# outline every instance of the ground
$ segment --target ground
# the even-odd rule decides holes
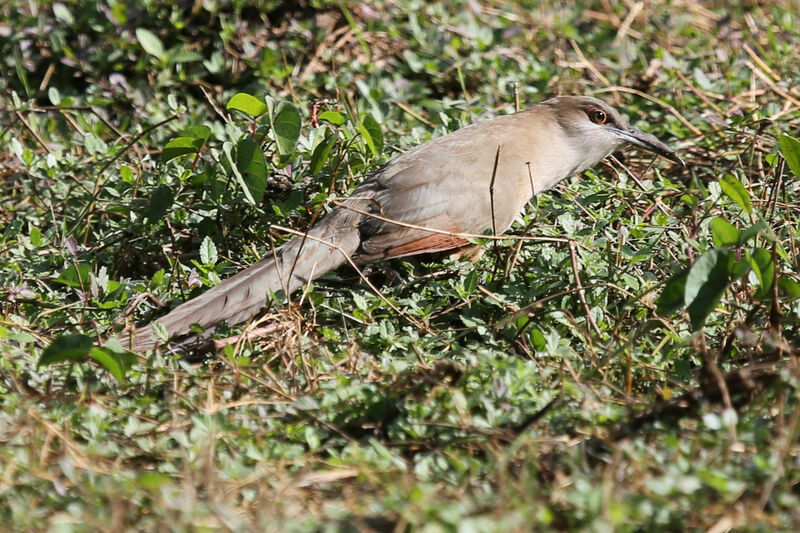
[[[302,2],[184,2],[66,1],[0,5],[0,177],[0,522],[18,531],[263,531],[798,530],[800,503],[797,210],[800,164],[800,22],[794,2]],[[512,112],[559,93],[596,95],[622,110],[634,125],[663,139],[689,163],[685,168],[630,148],[534,199],[503,241],[485,242],[486,253],[474,264],[462,258],[428,257],[377,264],[360,274],[345,267],[276,302],[246,326],[219,327],[215,348],[189,354],[131,354],[109,340],[263,257],[293,230],[304,230],[368,174],[399,152],[476,120]]]

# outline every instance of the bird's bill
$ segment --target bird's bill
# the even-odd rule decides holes
[[[644,132],[635,128],[629,128],[627,129],[620,129],[616,130],[617,135],[622,139],[632,144],[640,147],[644,149],[662,156],[685,167],[686,163],[669,147],[654,136]]]

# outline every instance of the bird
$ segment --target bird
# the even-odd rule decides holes
[[[623,146],[633,145],[685,166],[683,159],[656,137],[630,125],[618,111],[600,99],[587,96],[556,96],[517,112],[477,122],[409,149],[367,176],[359,186],[302,235],[298,235],[271,251],[266,257],[157,319],[171,338],[189,334],[200,325],[206,335],[222,320],[232,325],[248,320],[265,307],[269,295],[282,290],[287,295],[342,264],[363,265],[380,260],[458,249],[469,245],[469,236],[504,233],[533,196],[546,191],[565,178],[589,168]],[[143,352],[164,342],[154,337],[152,323],[132,332],[129,345],[134,352]]]

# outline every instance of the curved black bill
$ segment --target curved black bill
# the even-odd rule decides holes
[[[644,149],[662,156],[685,167],[686,163],[669,147],[654,136],[644,132],[635,128],[629,128],[625,129],[616,129],[615,131],[620,138],[632,144],[640,147]]]

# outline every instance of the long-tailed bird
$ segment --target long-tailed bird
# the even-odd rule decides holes
[[[596,97],[563,96],[550,99],[520,112],[483,121],[432,140],[403,153],[367,177],[358,188],[302,236],[295,237],[257,263],[157,319],[172,337],[188,333],[193,323],[209,329],[224,319],[229,325],[245,321],[265,306],[268,294],[282,290],[288,293],[349,261],[357,265],[379,260],[454,249],[469,244],[466,236],[505,231],[532,196],[548,190],[564,178],[588,168],[628,142],[684,165],[680,157],[657,138],[629,125],[617,111]],[[130,348],[141,352],[156,345],[150,324],[135,331]]]

